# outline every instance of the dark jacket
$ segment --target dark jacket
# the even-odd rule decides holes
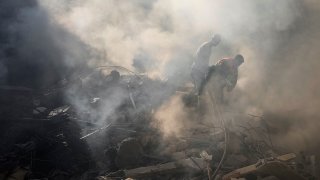
[[[231,91],[236,85],[238,77],[238,66],[234,59],[235,58],[224,58],[222,59],[216,63],[215,67],[215,71],[220,75],[226,80],[227,88],[228,91]]]

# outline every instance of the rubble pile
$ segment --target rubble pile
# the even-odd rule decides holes
[[[88,76],[62,81],[56,87],[40,92],[35,92],[28,88],[0,86],[0,118],[1,122],[0,171],[0,179],[97,179],[101,180],[112,179],[225,179],[316,179],[316,161],[314,156],[309,156],[302,153],[281,152],[274,147],[267,124],[264,118],[251,115],[237,115],[223,116],[225,110],[217,105],[211,107],[207,104],[197,105],[197,99],[188,93],[178,96],[184,99],[194,99],[190,101],[184,101],[191,114],[195,114],[196,119],[177,136],[164,137],[154,124],[154,113],[167,99],[176,94],[177,87],[169,81],[155,80],[143,75],[137,75],[117,67],[101,67]],[[203,109],[213,112],[209,119],[203,120]],[[75,99],[64,99],[65,93]]]

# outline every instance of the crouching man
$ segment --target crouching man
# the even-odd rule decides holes
[[[233,90],[237,83],[238,75],[238,69],[241,64],[244,63],[244,59],[242,55],[239,54],[234,57],[230,58],[224,58],[217,62],[216,65],[212,66],[209,71],[208,75],[207,82],[209,81],[212,82],[214,97],[217,102],[222,103],[224,102],[224,97],[223,93],[225,88],[229,92]]]

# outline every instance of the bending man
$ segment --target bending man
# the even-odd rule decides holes
[[[215,96],[218,102],[222,103],[224,102],[224,98],[223,94],[224,88],[226,88],[228,92],[232,91],[236,85],[238,77],[238,69],[241,64],[244,63],[244,59],[242,55],[239,54],[232,58],[224,58],[217,62],[216,65],[211,67],[209,72],[208,79],[213,78],[213,88]]]

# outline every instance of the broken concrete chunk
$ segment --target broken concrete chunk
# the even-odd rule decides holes
[[[50,118],[66,112],[70,109],[70,106],[66,105],[64,106],[62,106],[57,108],[53,110],[49,113],[48,118]]]

